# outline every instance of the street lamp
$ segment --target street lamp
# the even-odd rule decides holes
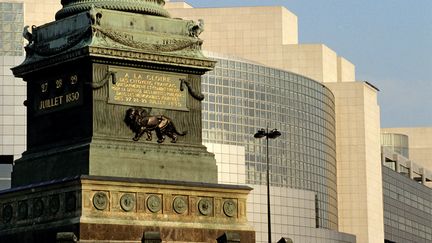
[[[254,135],[254,137],[259,139],[265,137],[266,139],[266,148],[267,162],[266,160],[267,167],[266,171],[267,179],[267,204],[268,224],[268,243],[271,243],[271,220],[270,199],[270,186],[269,165],[269,141],[268,143],[269,138],[274,139],[282,135],[281,134],[277,129],[274,129],[269,132],[268,126],[267,129],[261,128],[263,129],[258,130]]]

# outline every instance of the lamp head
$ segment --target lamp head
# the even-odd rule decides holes
[[[277,129],[276,129],[274,129],[270,131],[268,135],[269,138],[274,139],[282,135],[281,134]]]
[[[258,132],[254,134],[254,137],[257,138],[262,138],[266,136],[267,135],[265,129],[261,129],[257,131]]]

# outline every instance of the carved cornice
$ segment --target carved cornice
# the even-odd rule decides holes
[[[151,68],[170,71],[187,71],[183,68],[186,67],[188,72],[196,74],[201,74],[214,68],[216,62],[208,59],[197,59],[185,57],[181,57],[138,52],[132,51],[112,49],[96,47],[86,47],[83,48],[54,56],[27,63],[24,63],[12,69],[15,76],[22,77],[29,73],[51,66],[57,65],[61,63],[68,62],[88,56],[93,57],[104,57],[104,60],[97,60],[97,62],[108,64],[123,65],[134,67]],[[156,67],[155,65],[165,64],[165,67]],[[127,63],[128,61],[136,63]]]
[[[186,57],[182,57],[165,55],[148,53],[132,51],[104,48],[94,47],[90,47],[89,50],[90,54],[95,56],[116,57],[123,59],[139,61],[148,61],[153,63],[164,64],[173,64],[182,66],[187,67],[196,68],[204,70],[210,70],[214,68],[216,62],[211,60],[205,59],[198,59]]]
[[[22,77],[30,73],[33,73],[42,69],[50,66],[57,65],[64,62],[70,62],[83,57],[88,54],[88,48],[83,48],[81,49],[75,50],[58,55],[43,59],[39,59],[35,61],[31,62],[26,62],[26,61],[22,64],[11,69],[15,77]]]

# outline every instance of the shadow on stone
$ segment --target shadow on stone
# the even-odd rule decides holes
[[[217,242],[220,243],[240,243],[240,235],[237,233],[233,233],[227,232],[225,233],[217,239]]]
[[[142,238],[142,243],[160,243],[162,242],[160,234],[160,232],[144,232],[143,239]]]

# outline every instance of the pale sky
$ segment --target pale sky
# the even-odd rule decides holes
[[[195,7],[250,6],[275,5],[284,6],[299,17],[299,43],[323,43],[356,65],[357,80],[365,80],[373,84],[380,89],[379,96],[379,103],[381,110],[381,127],[392,127],[432,126],[432,0],[268,0],[186,0]]]

